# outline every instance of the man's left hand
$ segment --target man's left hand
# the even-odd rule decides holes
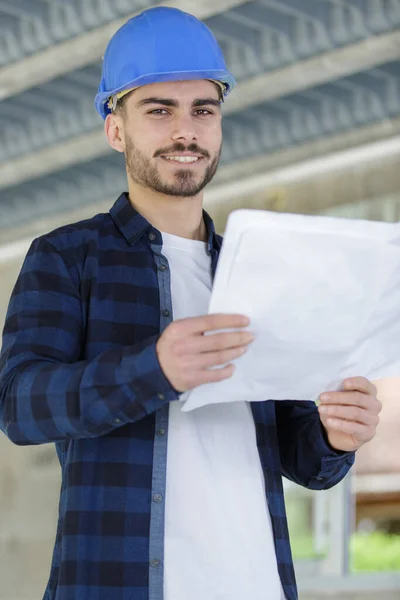
[[[378,400],[376,387],[370,381],[363,377],[356,377],[343,381],[343,391],[322,393],[320,397],[321,403],[318,408],[322,424],[326,431],[329,443],[334,449],[344,451],[355,451],[375,436],[377,426],[379,422],[379,414],[383,404]]]

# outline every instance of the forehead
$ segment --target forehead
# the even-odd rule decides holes
[[[149,97],[155,97],[175,99],[183,103],[186,101],[191,102],[198,98],[211,98],[220,99],[216,85],[209,81],[205,80],[196,80],[194,81],[188,81],[166,82],[156,83],[143,86],[139,88],[132,94],[136,101]]]

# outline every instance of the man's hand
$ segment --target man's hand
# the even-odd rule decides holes
[[[192,389],[204,383],[220,381],[231,377],[234,371],[234,365],[230,364],[218,369],[211,368],[228,363],[244,354],[253,340],[253,336],[249,332],[243,331],[216,333],[212,335],[204,335],[205,332],[233,329],[239,330],[249,325],[249,319],[242,315],[232,315],[214,314],[200,317],[190,318],[174,321],[165,330],[157,342],[157,354],[160,365],[165,375],[176,391],[183,392]]]
[[[335,449],[343,451],[355,451],[375,436],[377,426],[379,422],[379,416],[382,406],[381,402],[377,399],[377,391],[375,386],[365,378],[357,377],[345,380],[343,385],[344,391],[323,393],[320,397],[321,403],[318,408],[322,423],[326,431],[330,445]]]

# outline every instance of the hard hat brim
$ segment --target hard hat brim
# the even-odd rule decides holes
[[[213,70],[183,71],[175,72],[147,74],[124,84],[119,88],[110,91],[100,92],[96,95],[95,102],[96,109],[104,120],[111,111],[107,105],[110,97],[127,89],[138,87],[155,83],[192,80],[211,79],[221,82],[225,85],[225,89],[224,96],[227,96],[236,84],[235,78],[226,70],[217,70]]]

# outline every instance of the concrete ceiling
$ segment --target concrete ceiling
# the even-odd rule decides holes
[[[280,168],[298,163],[299,157],[312,159],[353,148],[359,150],[352,158],[362,163],[375,143],[392,143],[387,152],[400,154],[399,134],[400,100],[400,0],[185,0],[161,3],[181,8],[204,19],[216,35],[223,49],[229,67],[238,80],[238,86],[224,106],[224,149],[220,171],[214,183],[214,199],[225,186],[225,195],[235,181],[240,180],[242,189],[249,178],[266,177],[277,160]],[[0,230],[17,226],[36,218],[91,203],[97,198],[114,197],[126,188],[122,157],[111,151],[105,141],[101,119],[94,110],[93,100],[100,78],[102,56],[109,38],[127,18],[157,3],[146,0],[0,0]]]

